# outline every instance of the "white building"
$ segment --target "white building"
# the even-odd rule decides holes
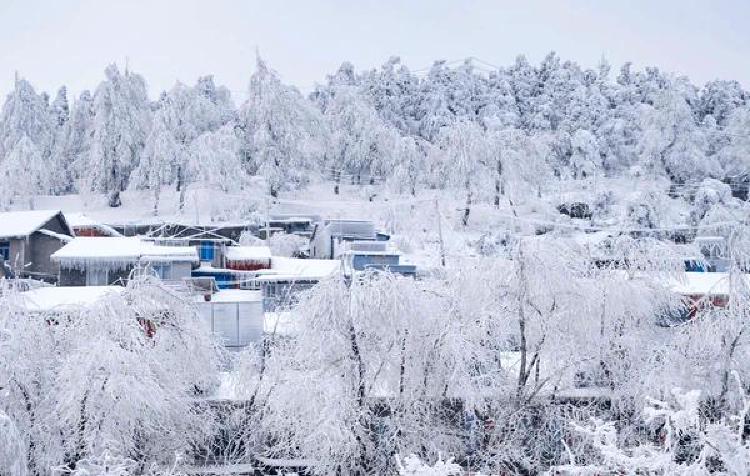
[[[320,259],[335,259],[339,257],[344,248],[345,243],[353,241],[373,241],[377,239],[377,236],[373,222],[366,220],[330,219],[317,223],[315,226],[310,241],[310,257]]]
[[[264,331],[264,317],[262,296],[259,291],[237,290],[221,290],[209,296],[211,300],[206,300],[203,295],[195,296],[195,301],[201,316],[209,331],[218,337],[227,348],[235,350],[241,349],[252,343],[261,342]]]
[[[151,242],[143,240],[139,237],[77,237],[53,254],[51,258],[60,265],[59,284],[63,286],[86,286],[107,285],[126,282],[135,268],[153,273],[165,281],[179,281],[191,276],[192,267],[199,264],[196,248],[189,246],[159,246]]]

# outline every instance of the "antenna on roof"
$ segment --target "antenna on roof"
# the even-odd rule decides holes
[[[14,75],[14,85],[17,85],[20,79],[19,73],[18,70],[15,70]]]
[[[125,61],[125,73],[127,76],[129,69],[129,58],[126,54]]]

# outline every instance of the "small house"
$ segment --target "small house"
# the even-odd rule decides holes
[[[80,237],[115,237],[122,236],[119,232],[112,227],[96,221],[81,213],[67,213],[65,216],[75,236]]]
[[[374,241],[378,240],[378,235],[375,230],[374,222],[367,220],[353,220],[331,219],[316,223],[310,240],[310,257],[318,259],[335,259],[339,257],[344,250],[345,244],[352,241]]]
[[[401,255],[398,251],[389,250],[387,246],[387,242],[373,241],[353,241],[348,244],[347,250],[343,252],[341,256],[343,263],[344,275],[351,276],[357,272],[374,271],[387,271],[393,273],[412,277],[416,276],[416,266],[408,264],[401,264]]]
[[[0,213],[0,263],[8,262],[0,265],[4,268],[4,274],[11,274],[18,278],[30,278],[53,282],[57,279],[59,269],[56,263],[50,260],[50,256],[72,239],[73,233],[62,212],[54,210],[40,210],[38,211],[17,211]]]
[[[179,282],[191,276],[192,268],[198,265],[198,256],[195,248],[187,246],[159,246],[140,237],[77,237],[52,255],[52,260],[60,265],[59,284],[63,286],[97,286],[126,283],[133,271],[137,269],[153,273],[165,281]]]

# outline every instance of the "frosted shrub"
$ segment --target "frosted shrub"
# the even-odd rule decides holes
[[[302,246],[308,243],[308,240],[300,236],[291,234],[282,233],[278,233],[271,236],[269,245],[274,256],[280,256],[289,257],[293,256],[299,252]]]
[[[452,459],[445,461],[438,459],[433,466],[423,462],[417,455],[409,455],[402,460],[397,455],[398,472],[399,476],[453,476],[461,474],[461,467],[454,463]]]

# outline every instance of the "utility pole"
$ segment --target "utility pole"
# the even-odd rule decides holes
[[[435,207],[437,218],[437,222],[439,242],[441,264],[444,268],[446,266],[445,251],[442,231],[441,218],[438,199],[435,199]]]
[[[265,233],[266,245],[270,247],[270,200],[269,196],[266,196],[265,203],[265,209],[266,213],[265,220]]]

